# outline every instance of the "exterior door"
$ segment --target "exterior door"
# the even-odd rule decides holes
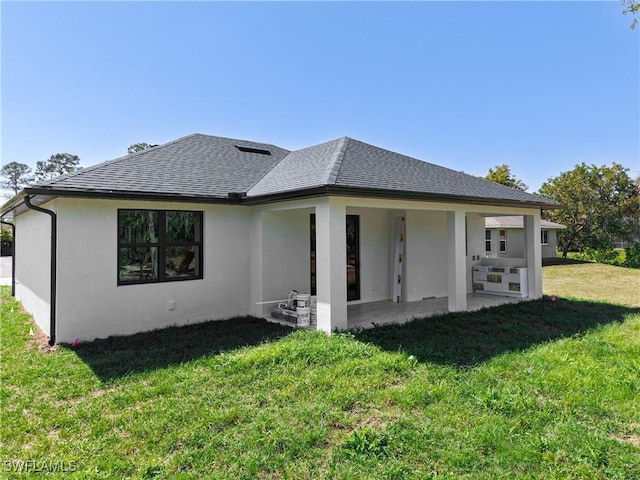
[[[347,301],[360,299],[360,246],[359,215],[346,215],[346,265],[347,287]],[[311,295],[317,295],[316,282],[316,227],[315,214],[310,214],[310,291]]]

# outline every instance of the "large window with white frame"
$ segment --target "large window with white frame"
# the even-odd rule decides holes
[[[163,282],[202,278],[202,225],[203,213],[199,211],[163,210],[118,209],[118,285]]]

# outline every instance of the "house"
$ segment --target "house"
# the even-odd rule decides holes
[[[522,215],[525,247],[520,258],[499,260],[527,268],[528,298],[542,297],[540,233],[540,210],[559,207],[553,201],[345,137],[292,152],[270,144],[196,134],[36,184],[9,200],[0,211],[1,218],[14,217],[16,296],[50,338],[50,343],[90,339],[248,314],[269,317],[273,301],[284,298],[291,289],[313,294],[317,300],[317,329],[327,332],[349,328],[349,312],[369,304],[399,300],[405,303],[436,298],[450,311],[466,311],[473,291],[471,268],[485,260],[485,217]]]
[[[499,217],[485,217],[485,248],[486,256],[492,258],[498,258],[505,257],[510,258],[523,256],[525,250],[524,231],[524,222],[522,216],[503,216]],[[566,226],[546,220],[540,220],[541,253],[542,259],[552,258],[556,258],[556,248],[557,230],[565,229]]]

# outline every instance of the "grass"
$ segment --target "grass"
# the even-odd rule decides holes
[[[620,305],[629,306],[640,306],[640,270],[595,263],[579,263],[575,264],[560,264],[543,267],[543,285],[545,294],[573,298],[586,299]]]
[[[287,478],[554,479],[630,479],[640,477],[640,301],[635,296],[624,302],[604,303],[598,290],[574,286],[571,299],[550,284],[559,274],[555,266],[544,268],[546,293],[558,295],[556,303],[546,298],[469,314],[454,314],[371,330],[327,336],[318,332],[290,330],[251,319],[166,330],[48,350],[29,331],[33,323],[3,287],[1,310],[2,369],[1,373],[0,466],[7,478],[33,478],[33,467],[67,468],[66,478]],[[30,472],[15,472],[19,462],[33,461]],[[572,265],[564,275],[582,275],[581,265]],[[611,270],[611,281],[618,286],[620,269]],[[600,292],[609,288],[599,278]],[[43,472],[52,479],[62,474]]]

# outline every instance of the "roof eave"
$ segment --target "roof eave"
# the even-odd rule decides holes
[[[121,200],[136,200],[226,204],[239,205],[257,205],[292,200],[332,195],[355,197],[419,201],[435,201],[446,203],[518,207],[540,208],[546,210],[562,208],[559,204],[540,202],[505,199],[419,192],[328,185],[250,197],[235,196],[229,197],[193,195],[186,195],[182,193],[166,193],[135,191],[89,190],[58,189],[42,187],[28,187],[2,206],[1,215],[4,216],[21,204],[25,195],[44,195],[52,198],[63,197]]]
[[[420,201],[438,201],[444,203],[463,203],[481,205],[504,206],[525,206],[533,208],[552,209],[563,208],[558,204],[551,203],[492,198],[419,192],[391,190],[330,185],[305,189],[295,190],[244,198],[243,203],[249,205],[254,205],[305,198],[330,195],[337,195],[351,197],[360,197],[390,199]]]
[[[194,203],[210,203],[237,204],[241,203],[241,199],[234,197],[233,198],[218,196],[192,195],[187,195],[183,193],[166,193],[158,192],[107,190],[67,189],[62,189],[39,187],[33,187],[25,189],[25,194],[32,195],[43,195],[54,197],[90,198],[101,199],[138,200],[170,201]]]
[[[24,202],[24,198],[27,194],[25,190],[23,190],[5,202],[0,208],[0,218],[4,218]]]

